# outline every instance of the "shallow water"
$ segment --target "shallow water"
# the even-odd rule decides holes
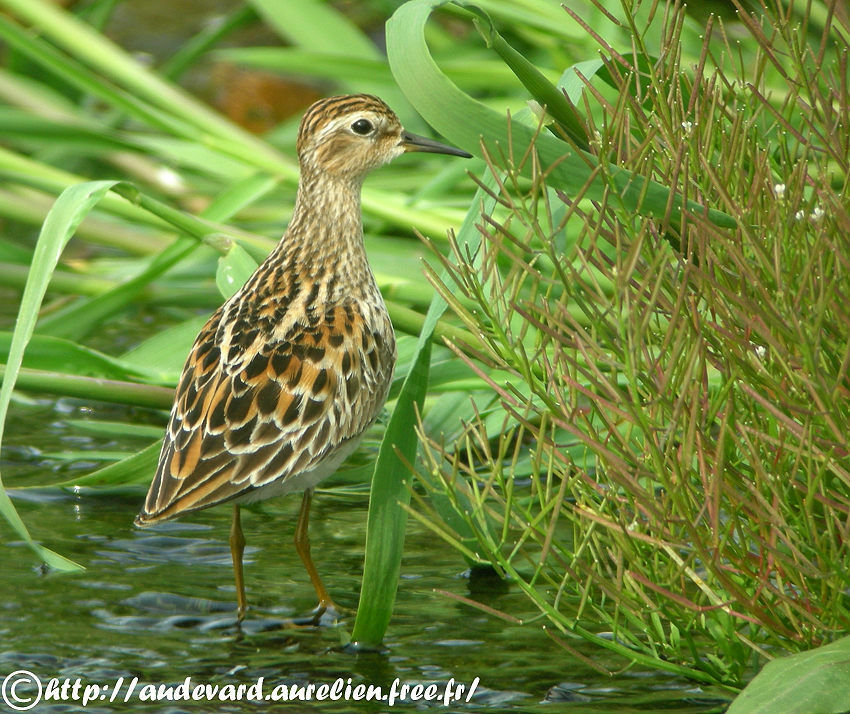
[[[0,545],[1,677],[19,668],[33,672],[46,686],[50,677],[85,684],[110,685],[125,677],[116,701],[89,702],[86,711],[126,711],[129,706],[159,711],[240,711],[255,704],[209,701],[139,703],[138,694],[145,683],[178,685],[191,676],[191,684],[251,685],[263,676],[265,696],[280,684],[364,683],[389,688],[394,679],[406,684],[436,684],[441,695],[450,679],[468,686],[477,676],[480,680],[471,702],[454,703],[450,709],[514,711],[656,711],[705,712],[722,710],[723,694],[702,692],[697,685],[661,674],[629,670],[610,680],[570,656],[541,632],[540,625],[515,626],[471,608],[438,591],[472,599],[522,618],[535,614],[519,590],[484,572],[470,573],[464,561],[443,542],[411,520],[396,608],[382,652],[348,652],[341,646],[350,631],[359,594],[367,504],[365,498],[320,493],[314,500],[310,531],[315,561],[337,603],[348,610],[337,624],[297,628],[288,627],[288,619],[306,615],[315,605],[314,592],[290,541],[301,498],[282,498],[243,509],[243,527],[247,536],[246,581],[250,610],[240,630],[235,623],[235,596],[228,543],[230,508],[221,506],[154,529],[138,530],[131,524],[145,493],[140,488],[105,494],[22,489],[13,494],[15,504],[36,539],[87,567],[76,574],[43,573],[23,543]],[[41,483],[91,468],[91,462],[73,461],[49,470],[40,452],[64,448],[107,447],[70,434],[61,417],[80,415],[71,401],[15,406],[3,471],[8,484]],[[373,702],[327,701],[298,705],[344,711],[386,711],[389,706]],[[569,643],[596,661],[616,668],[602,653],[578,642]],[[72,703],[39,703],[36,712],[70,711]],[[129,704],[122,702],[134,677],[139,679]],[[426,708],[427,702],[397,704],[395,708]]]

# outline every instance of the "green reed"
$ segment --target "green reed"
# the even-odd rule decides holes
[[[459,549],[470,561],[489,564],[529,596],[528,620],[542,619],[565,647],[573,636],[588,639],[630,661],[737,687],[760,659],[829,642],[849,626],[847,526],[850,488],[848,370],[850,366],[847,186],[846,60],[842,59],[840,21],[831,15],[784,16],[765,6],[756,14],[741,13],[751,42],[732,41],[716,17],[701,28],[673,6],[623,4],[609,21],[594,23],[568,9],[563,21],[580,23],[597,42],[602,60],[576,65],[591,152],[603,159],[578,193],[551,167],[547,116],[530,150],[524,137],[485,147],[498,210],[479,217],[482,246],[473,253],[452,242],[448,259],[433,247],[447,278],[432,270],[431,281],[469,331],[482,337],[485,346],[450,345],[497,397],[497,404],[479,402],[477,413],[453,439],[421,427],[427,455],[417,474],[430,499],[418,498],[412,513]],[[619,167],[672,188],[666,212],[649,219],[636,214],[617,182]],[[685,204],[685,199],[722,210],[737,226]],[[623,27],[631,29],[631,43],[616,43]],[[699,32],[701,52],[687,58]]]

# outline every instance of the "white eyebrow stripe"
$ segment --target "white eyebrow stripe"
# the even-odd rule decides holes
[[[368,119],[376,128],[380,128],[383,124],[382,118],[376,113],[369,111],[353,111],[343,116],[332,119],[316,133],[319,140],[323,139],[328,135],[337,131],[341,128],[348,125],[361,118]]]

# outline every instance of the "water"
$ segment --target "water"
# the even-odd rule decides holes
[[[243,510],[243,527],[247,536],[246,581],[250,610],[240,630],[235,624],[235,597],[228,542],[230,508],[220,506],[154,529],[138,530],[131,524],[145,494],[142,486],[110,493],[21,490],[13,494],[16,507],[36,539],[87,567],[82,573],[62,574],[42,571],[27,547],[20,542],[2,544],[0,677],[20,668],[38,675],[45,685],[51,677],[104,686],[125,678],[117,701],[89,703],[85,711],[120,711],[131,679],[138,678],[137,693],[145,683],[178,685],[190,676],[192,684],[251,685],[263,676],[265,695],[281,684],[364,683],[388,688],[397,677],[403,684],[435,684],[441,693],[450,679],[466,685],[479,678],[473,701],[453,704],[451,710],[542,711],[650,711],[705,712],[722,710],[723,695],[701,691],[697,685],[661,674],[629,670],[610,680],[573,658],[540,631],[540,623],[518,627],[471,608],[439,591],[470,599],[524,619],[535,615],[520,591],[485,572],[470,573],[463,559],[415,521],[410,521],[396,609],[382,652],[352,653],[341,647],[351,629],[359,595],[367,504],[365,498],[320,493],[314,500],[311,525],[314,559],[337,603],[348,610],[339,623],[292,629],[287,622],[309,612],[315,606],[315,595],[291,543],[300,498],[274,499]],[[72,436],[62,418],[81,416],[73,401],[15,406],[3,471],[9,483],[46,483],[92,467],[84,460],[51,467],[40,454],[72,440],[74,449],[105,447],[86,437]],[[134,694],[132,707],[160,711],[240,711],[255,704],[210,701],[141,704]],[[387,711],[386,704],[326,701],[300,705],[339,711]],[[616,669],[600,651],[570,642],[587,656]],[[70,711],[70,704],[45,701],[35,712]],[[426,708],[426,703],[407,703],[395,708]]]

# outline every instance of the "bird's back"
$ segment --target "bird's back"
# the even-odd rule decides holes
[[[249,500],[312,486],[311,477],[324,476],[320,469],[361,435],[381,409],[391,382],[395,358],[395,342],[391,325],[379,293],[374,301],[344,299],[334,304],[308,303],[313,289],[304,285],[290,294],[287,306],[257,290],[257,284],[266,279],[261,267],[247,285],[214,314],[197,337],[182,374],[153,483],[138,522],[146,525],[226,501]]]

